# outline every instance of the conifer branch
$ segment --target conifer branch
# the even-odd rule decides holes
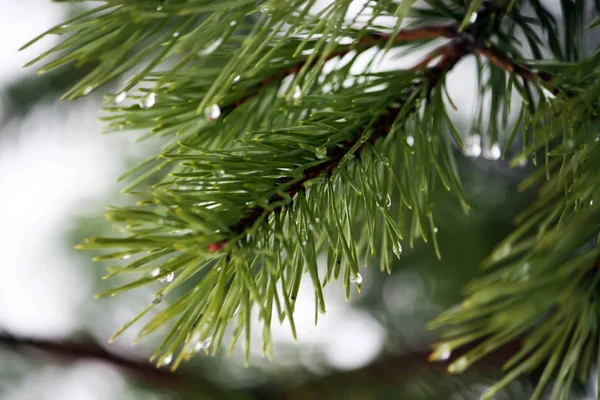
[[[394,38],[393,44],[399,44],[407,42],[431,39],[444,38],[452,39],[461,36],[455,26],[428,26],[419,28],[401,30]],[[309,63],[309,59],[306,59],[293,66],[277,72],[264,79],[249,89],[244,96],[236,101],[228,110],[224,110],[224,115],[229,114],[256,95],[262,88],[277,80],[281,80],[288,76],[296,75]],[[363,37],[357,41],[327,55],[326,60],[330,60],[335,58],[344,56],[352,51],[363,51],[374,46],[383,46],[390,38],[390,34],[374,33]]]
[[[346,141],[341,147],[329,149],[327,153],[328,161],[324,163],[310,167],[305,170],[302,178],[294,182],[286,191],[286,195],[275,194],[268,199],[267,206],[255,206],[245,212],[249,215],[242,218],[229,229],[234,235],[239,235],[252,226],[266,213],[279,212],[285,205],[280,205],[273,208],[267,207],[270,205],[281,202],[286,198],[292,199],[297,193],[303,190],[306,182],[321,176],[330,176],[337,168],[340,162],[348,152],[365,133],[361,131],[356,133],[355,140]],[[435,66],[425,70],[424,79],[428,88],[426,96],[427,99],[441,77],[455,66],[461,58],[470,52],[470,46],[465,45],[464,40],[455,39],[449,43],[435,49],[421,62],[411,69],[416,70],[426,69],[428,63],[438,57],[442,57]],[[372,144],[387,134],[391,129],[403,106],[394,109],[390,109],[383,113],[373,125],[373,131],[368,139],[356,150],[355,155],[359,155],[368,143]],[[453,29],[435,29],[427,28],[419,33],[414,31],[406,32],[404,37],[411,38],[442,34],[450,35]],[[223,250],[231,238],[212,243],[208,247],[209,251],[215,253]],[[407,114],[411,114],[418,110],[416,106],[412,105]]]
[[[551,76],[549,74],[542,72],[536,73],[521,65],[509,57],[501,53],[497,48],[489,46],[482,46],[481,44],[475,43],[473,47],[476,53],[485,57],[492,63],[510,73],[514,73],[526,81],[534,83],[538,77],[539,78],[548,85],[551,80]]]

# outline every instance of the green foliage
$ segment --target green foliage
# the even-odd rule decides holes
[[[109,267],[107,277],[131,276],[129,283],[98,295],[113,295],[161,279],[167,284],[156,293],[155,301],[123,329],[153,311],[150,321],[139,331],[138,340],[167,325],[168,331],[153,357],[159,365],[172,363],[175,368],[202,348],[216,354],[233,324],[231,349],[243,334],[248,360],[251,318],[255,311],[263,323],[264,353],[271,355],[270,323],[287,320],[295,337],[294,309],[302,275],[309,274],[315,289],[315,322],[326,309],[321,288],[332,280],[342,279],[348,297],[353,288],[360,290],[360,267],[373,262],[389,273],[394,257],[401,258],[402,243],[431,242],[438,254],[433,198],[438,189],[453,191],[465,212],[470,208],[462,191],[455,158],[457,148],[475,156],[483,133],[483,152],[491,158],[507,157],[514,166],[530,159],[537,167],[521,188],[538,187],[538,200],[518,216],[516,230],[502,242],[486,263],[487,275],[468,286],[465,302],[441,315],[431,326],[444,329],[433,358],[447,358],[453,350],[473,342],[472,349],[449,365],[450,372],[459,372],[490,352],[512,341],[526,340],[523,349],[506,364],[508,375],[487,393],[491,396],[518,376],[545,367],[534,398],[539,396],[553,376],[555,398],[566,395],[575,379],[587,380],[598,346],[597,271],[600,251],[596,243],[600,220],[598,108],[600,53],[583,54],[584,0],[561,1],[565,21],[561,27],[540,1],[426,1],[422,7],[412,1],[364,3],[361,18],[349,16],[353,1],[339,0],[318,6],[315,0],[158,1],[112,0],[45,33],[67,35],[63,42],[31,63],[55,56],[40,72],[66,64],[95,67],[63,97],[76,100],[132,69],[136,71],[120,92],[107,97],[105,119],[108,131],[141,130],[163,143],[163,151],[120,177],[130,181],[123,190],[138,197],[138,206],[110,208],[106,217],[120,227],[121,237],[87,239],[82,249],[120,249],[95,258],[99,260],[129,260]],[[446,90],[447,73],[470,54],[477,59],[478,106],[469,134],[459,132],[448,109],[455,107]],[[420,48],[430,49],[430,53],[412,69],[384,71],[377,64],[385,54],[403,55]],[[165,296],[174,300],[158,313],[152,310]],[[486,121],[483,104],[489,100],[490,118]],[[516,121],[510,126],[515,100],[518,108]],[[326,266],[320,269],[318,257],[326,254]],[[380,17],[395,21],[387,28]],[[522,148],[516,151],[517,137],[522,137]]]

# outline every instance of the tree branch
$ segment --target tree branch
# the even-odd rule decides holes
[[[508,72],[515,74],[522,78],[523,80],[535,83],[537,76],[544,82],[549,85],[552,77],[546,73],[540,73],[536,74],[525,67],[522,66],[507,56],[503,54],[495,47],[482,46],[482,45],[474,42],[473,48],[476,53],[485,57],[492,63]]]
[[[430,39],[443,38],[454,38],[459,36],[460,34],[454,26],[440,26],[438,27],[426,27],[401,30],[395,37],[393,42],[397,44],[407,42]],[[264,79],[246,91],[246,95],[235,101],[228,110],[224,112],[225,115],[230,113],[255,96],[261,89],[274,81],[283,79],[288,76],[295,75],[310,62],[307,60],[303,60],[293,66],[277,72]],[[362,38],[357,42],[353,43],[339,50],[331,52],[327,55],[326,60],[330,60],[337,57],[342,57],[352,51],[356,51],[360,52],[375,46],[384,44],[391,37],[387,34],[383,34],[373,33]]]
[[[269,205],[281,202],[286,198],[292,198],[304,188],[305,183],[320,176],[330,176],[344,157],[361,137],[364,131],[356,133],[355,139],[345,142],[342,146],[329,149],[327,153],[328,161],[308,168],[304,172],[303,177],[292,184],[286,191],[286,196],[275,194],[268,199],[267,204]],[[427,82],[429,92],[433,89],[443,74],[451,70],[461,58],[470,52],[469,47],[465,45],[463,40],[456,39],[451,42],[434,50],[435,57],[428,56],[429,61],[436,57],[441,57],[440,61],[433,67],[428,69],[424,78]],[[366,143],[374,143],[380,138],[384,137],[391,129],[401,107],[394,109],[389,109],[374,123],[373,132],[367,141],[357,149],[355,153],[360,153],[365,147]],[[241,218],[237,223],[230,227],[230,231],[236,234],[240,234],[250,227],[266,214],[281,210],[285,205],[280,205],[273,208],[266,208],[262,206],[255,206],[247,210],[248,216]],[[207,247],[210,252],[220,252],[232,238],[228,238],[211,244]],[[424,69],[420,63],[413,70]],[[409,113],[416,112],[414,106]]]
[[[165,386],[170,386],[177,387],[181,385],[180,377],[164,369],[159,369],[147,362],[140,362],[122,357],[107,351],[101,347],[93,343],[81,343],[66,341],[57,341],[42,339],[24,338],[11,335],[3,331],[0,335],[0,345],[17,351],[27,348],[32,348],[67,359],[93,359],[106,362],[112,365],[119,367],[140,377],[150,381],[156,381]]]

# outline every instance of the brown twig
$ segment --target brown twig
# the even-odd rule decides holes
[[[46,353],[56,355],[64,359],[92,359],[106,362],[112,365],[117,366],[142,378],[152,381],[156,381],[165,386],[179,386],[180,382],[178,376],[166,370],[159,369],[147,362],[141,362],[125,358],[107,351],[101,347],[93,343],[81,343],[66,341],[56,341],[44,339],[25,338],[13,336],[6,333],[0,333],[0,345],[19,351],[26,349],[35,349],[40,350]]]
[[[268,199],[267,204],[271,205],[281,202],[286,198],[292,198],[303,189],[306,182],[320,176],[329,176],[338,166],[342,159],[362,136],[363,132],[359,131],[354,140],[350,140],[337,147],[329,149],[327,153],[328,161],[308,168],[304,172],[303,177],[292,184],[286,191],[286,195],[275,194]],[[434,88],[442,74],[452,69],[460,59],[471,50],[460,40],[455,40],[435,50],[435,57],[441,57],[440,61],[426,72],[425,77],[428,83],[429,92]],[[356,154],[364,150],[366,143],[373,143],[388,134],[401,108],[386,110],[373,125],[373,131],[368,140],[356,150]],[[272,208],[266,208],[262,206],[255,206],[247,210],[247,216],[240,219],[229,230],[235,234],[240,234],[250,227],[264,215],[283,209],[283,204]],[[224,249],[231,238],[212,243],[208,247],[209,252],[218,252]],[[421,69],[420,64],[413,69]]]
[[[196,391],[201,390],[205,393],[211,394],[214,399],[223,398],[223,391],[216,384],[201,377],[192,377],[179,373],[174,373],[166,369],[160,369],[146,361],[133,360],[107,351],[96,343],[90,342],[57,341],[49,339],[39,339],[18,337],[0,331],[0,346],[6,347],[14,351],[24,352],[32,350],[36,350],[53,356],[53,361],[64,360],[79,360],[88,359],[101,361],[121,369],[146,382],[152,383],[157,386],[174,389],[180,391]]]
[[[499,50],[494,47],[484,46],[475,42],[472,47],[476,53],[485,57],[492,63],[508,72],[515,74],[522,78],[521,79],[534,83],[537,77],[547,84],[550,84],[551,76],[545,73],[540,73],[536,74],[525,67],[519,64],[506,55],[502,54]]]
[[[454,38],[459,36],[460,34],[454,26],[441,26],[437,27],[426,27],[402,30],[395,36],[394,41],[395,44],[414,41],[441,38]],[[303,60],[293,66],[277,72],[259,82],[246,91],[246,95],[236,101],[228,112],[230,113],[252,98],[264,87],[277,80],[280,80],[288,76],[297,75],[307,64],[309,60]],[[337,57],[341,57],[353,51],[363,51],[374,46],[385,44],[389,39],[390,35],[376,33],[364,37],[352,44],[344,47],[343,49],[332,52],[327,55],[326,60],[330,60]]]

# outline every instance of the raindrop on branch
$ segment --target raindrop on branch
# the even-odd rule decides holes
[[[89,86],[85,88],[83,92],[83,95],[87,95],[91,93],[93,89],[93,87],[91,86]]]
[[[172,354],[168,354],[163,360],[162,364],[165,365],[165,366],[170,364],[173,358]]]
[[[126,99],[127,95],[128,94],[124,91],[115,96],[114,101],[115,104],[120,104]]]
[[[156,277],[161,274],[160,273],[161,271],[159,267],[154,268],[151,272],[151,276],[154,277]]]
[[[477,19],[478,18],[478,14],[479,13],[476,12],[472,13],[469,19],[470,24],[471,23],[474,23]]]
[[[480,156],[482,151],[481,146],[481,139],[480,135],[476,134],[475,135],[471,135],[466,138],[465,143],[465,148],[464,152],[467,157],[475,158]]]
[[[174,277],[174,272],[170,272],[169,274],[160,279],[160,282],[163,283],[167,284],[173,281]]]
[[[291,95],[292,100],[296,100],[300,99],[300,98],[302,94],[301,89],[297,84],[294,88],[293,92],[292,93],[292,97]]]
[[[411,135],[409,135],[406,139],[407,144],[411,147],[413,147],[415,143],[415,140],[413,136]]]
[[[199,54],[202,56],[208,55],[214,52],[223,42],[223,38],[219,38],[208,44],[205,48],[201,50]]]
[[[139,105],[141,108],[146,109],[152,108],[155,105],[156,101],[156,94],[153,92],[148,93],[148,94],[141,98]]]
[[[400,259],[403,249],[401,244],[400,241],[397,241],[393,246],[393,252],[398,259]]]
[[[221,111],[220,107],[216,104],[207,107],[204,112],[205,116],[209,121],[213,121],[217,120],[220,116],[221,115]]]
[[[194,346],[194,350],[197,352],[201,350],[206,350],[210,347],[212,340],[212,338],[210,337],[204,340],[197,340]]]
[[[491,160],[496,160],[500,159],[501,155],[500,145],[499,147],[498,143],[494,143],[491,147],[485,150],[484,150],[482,155],[484,159]]]
[[[352,275],[350,279],[350,281],[353,285],[357,286],[362,284],[363,279],[361,274],[359,273],[355,274],[357,275]]]

